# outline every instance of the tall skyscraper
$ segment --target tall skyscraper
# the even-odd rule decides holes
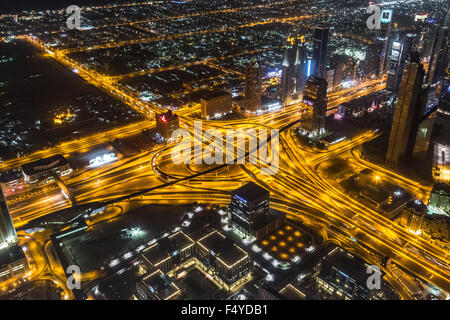
[[[388,145],[388,149],[386,157],[386,165],[392,168],[396,168],[400,162],[412,156],[415,141],[417,134],[419,123],[424,113],[428,92],[428,86],[424,90],[422,87],[424,72],[423,66],[419,62],[417,57],[412,62],[407,65],[401,82],[397,104],[395,108],[393,122]]]
[[[288,37],[287,41],[288,43],[286,47],[282,64],[282,72],[280,100],[284,103],[289,102],[290,98],[297,98],[299,93],[303,91],[306,80],[306,55],[305,40],[304,36],[299,35],[296,37]]]
[[[430,60],[427,76],[427,83],[431,85],[440,79],[444,75],[448,62],[449,29],[450,29],[449,21],[450,21],[449,15],[447,15],[447,18],[443,24],[438,30],[435,34]]]
[[[383,41],[375,40],[367,46],[366,54],[364,62],[364,73],[366,77],[378,76],[380,73],[380,69],[382,56],[382,52],[384,45]]]
[[[295,48],[292,46],[288,46],[285,50],[282,65],[281,89],[280,99],[283,104],[287,103],[288,98],[292,94],[295,83]]]
[[[307,77],[307,67],[306,54],[307,52],[305,44],[306,44],[304,35],[298,35],[296,40],[297,42],[297,48],[296,59],[297,69],[296,71],[297,75],[296,82],[296,88],[297,92],[303,92],[306,83]]]
[[[321,25],[323,26],[317,26],[314,28],[313,41],[313,56],[314,70],[313,74],[317,77],[323,78],[325,73],[328,44],[329,31],[329,27]]]
[[[407,59],[412,48],[412,43],[415,37],[415,34],[405,34],[398,37],[393,43],[390,57],[387,82],[386,89],[397,92],[401,81],[404,68]]]
[[[11,218],[9,212],[3,193],[0,189],[0,250],[7,248],[13,245],[17,242],[17,237],[15,229]]]
[[[434,24],[428,24],[423,26],[420,33],[419,44],[421,59],[429,60],[430,59],[434,43],[435,38],[438,31],[438,27]]]
[[[325,122],[327,107],[327,88],[328,84],[326,80],[323,78],[312,76],[307,80],[303,97],[303,103],[313,108],[313,124],[312,129],[316,132],[322,132],[325,128]]]
[[[256,57],[253,56],[249,64],[246,69],[245,74],[245,106],[247,110],[251,112],[255,112],[261,108],[261,100],[262,82],[259,64],[258,63]]]
[[[377,30],[377,40],[383,43],[382,50],[380,54],[380,59],[379,72],[378,76],[380,76],[385,73],[387,72],[389,64],[390,53],[392,49],[392,43],[393,41],[391,33],[391,25],[390,23],[385,26],[384,28],[384,23],[382,29]]]

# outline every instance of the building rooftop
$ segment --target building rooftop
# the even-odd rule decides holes
[[[322,263],[322,268],[320,274],[326,277],[330,275],[331,267],[335,267],[342,273],[350,277],[360,283],[365,284],[368,276],[367,271],[367,264],[361,259],[352,255],[346,251],[339,248],[337,248],[332,251],[325,257]]]
[[[194,241],[181,231],[179,231],[169,236],[159,240],[159,241],[143,251],[143,257],[148,260],[151,264],[156,266],[160,263],[165,259],[190,246],[194,245]]]
[[[252,201],[258,199],[262,197],[266,197],[269,198],[270,194],[270,192],[253,182],[250,182],[245,185],[237,189],[232,192],[232,195],[236,195],[243,199],[248,201]]]
[[[0,182],[5,183],[7,183],[21,178],[22,176],[22,175],[20,171],[12,170],[11,171],[3,172],[0,176]]]
[[[13,246],[6,249],[0,250],[0,268],[1,268],[9,264],[19,260],[24,259],[26,258],[22,248],[21,246]]]
[[[448,195],[450,195],[450,185],[443,183],[437,182],[439,183],[435,183],[432,190],[432,193],[435,193],[443,191],[444,192]]]
[[[232,95],[228,92],[223,90],[214,90],[204,95],[201,99],[206,100],[204,101],[209,101],[219,97],[227,96]]]
[[[290,283],[281,289],[279,293],[285,298],[289,300],[294,300],[305,299],[306,295],[298,289],[291,284]]]
[[[44,171],[50,170],[56,167],[60,167],[68,164],[68,161],[61,155],[55,155],[48,158],[42,159],[29,163],[22,165],[22,170],[26,175],[30,176],[38,173]]]
[[[178,119],[178,115],[172,112],[173,111],[169,109],[167,112],[158,114],[156,115],[161,119],[166,119],[165,123],[167,121]]]
[[[149,275],[144,277],[141,283],[148,290],[159,300],[168,300],[176,295],[181,292],[179,288],[170,280],[170,278],[164,275],[159,269]]]
[[[207,250],[214,255],[227,266],[231,266],[245,258],[248,257],[248,254],[231,240],[226,238],[225,236],[216,230],[206,236],[198,240],[198,244],[202,247]]]

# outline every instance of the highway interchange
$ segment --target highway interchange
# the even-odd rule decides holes
[[[279,140],[279,170],[273,175],[261,175],[262,164],[231,165],[216,171],[176,183],[176,181],[212,167],[204,165],[185,164],[175,165],[170,157],[175,142],[161,145],[136,156],[122,158],[115,162],[98,168],[84,168],[63,179],[79,203],[113,200],[126,195],[170,182],[175,182],[170,186],[143,194],[131,200],[144,204],[159,203],[167,204],[198,203],[228,205],[230,192],[248,181],[254,181],[271,192],[271,207],[287,213],[290,219],[307,221],[318,229],[328,240],[353,249],[369,261],[379,264],[382,258],[388,256],[397,264],[419,277],[450,293],[450,276],[448,252],[399,226],[383,216],[380,212],[361,203],[347,195],[337,183],[322,176],[317,168],[323,163],[341,157],[352,160],[359,168],[372,168],[385,179],[408,190],[420,199],[425,200],[431,188],[381,167],[369,163],[359,158],[357,150],[361,144],[377,137],[377,132],[369,131],[349,141],[343,141],[325,150],[318,150],[302,147],[291,128],[280,133]],[[88,82],[120,100],[149,119],[69,142],[16,159],[0,163],[1,170],[16,168],[25,163],[50,155],[62,154],[69,158],[75,153],[88,151],[95,146],[115,139],[134,135],[144,129],[154,127],[154,114],[163,111],[158,107],[143,101],[137,96],[125,89],[114,79],[88,69],[68,57],[63,50],[50,49],[37,38],[30,36],[21,37],[45,51],[47,56],[77,73]],[[215,129],[225,133],[226,129],[244,130],[255,129],[280,129],[310,116],[310,110],[304,109],[299,102],[278,111],[236,121],[202,121],[203,131]],[[63,296],[67,299],[71,298],[71,292],[66,288],[64,271],[48,252],[49,234],[45,232],[31,236],[19,232],[22,243],[29,251],[29,257],[34,266],[29,279],[50,279],[64,290]],[[70,202],[61,193],[59,188],[47,188],[46,192],[38,192],[9,203],[16,228],[33,219],[70,206]],[[385,79],[377,79],[329,95],[329,108],[382,89],[385,85]],[[192,114],[198,110],[186,108],[178,112],[181,127],[189,131],[195,139],[200,140],[203,146],[208,145],[199,137],[194,135]],[[223,141],[215,141],[211,143],[225,149]],[[99,274],[84,275],[84,279],[95,278]],[[409,298],[408,293],[399,289],[403,298]],[[121,214],[126,214],[126,205],[122,206]],[[3,284],[2,290],[9,290],[8,284]],[[393,279],[387,274],[388,279],[397,288]],[[118,212],[108,209],[112,217]],[[236,144],[233,148],[240,149]]]

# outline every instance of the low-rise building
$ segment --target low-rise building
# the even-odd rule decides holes
[[[22,173],[19,171],[7,171],[9,172],[5,172],[0,175],[0,186],[2,190],[6,193],[10,192],[14,192],[15,190],[20,189],[24,187],[24,179]]]
[[[337,247],[323,258],[318,267],[318,271],[314,276],[317,287],[325,293],[339,299],[352,300],[370,300],[377,289],[370,290],[367,286],[367,280],[370,275],[366,272],[369,266],[364,261]]]
[[[230,290],[234,287],[238,286],[240,282],[245,281],[245,278],[250,276],[251,262],[249,255],[232,241],[216,230],[215,230],[197,241],[197,258],[205,268],[207,270],[211,270],[213,274],[217,276],[216,280],[222,284],[226,289]]]
[[[176,296],[181,293],[181,291],[172,280],[172,279],[158,269],[150,274],[143,277],[143,279],[136,284],[136,292],[139,299],[146,300],[168,300],[172,299]]]
[[[8,248],[0,250],[0,283],[11,279],[21,277],[27,273],[29,269],[26,257],[21,246],[13,246]]]
[[[161,239],[143,251],[142,256],[143,260],[148,266],[159,269],[163,272],[166,273],[182,264],[190,259],[194,257],[194,248],[195,242],[182,231],[178,231],[178,232]]]
[[[35,183],[41,179],[47,177],[49,177],[54,174],[57,174],[61,176],[64,176],[71,173],[72,169],[69,162],[61,155],[55,155],[50,157],[25,164],[21,168],[25,183]]]
[[[221,118],[223,115],[227,114],[231,111],[232,103],[232,95],[228,92],[221,90],[215,90],[206,95],[200,99],[201,105],[201,113],[203,119],[210,119],[214,118],[215,119]]]

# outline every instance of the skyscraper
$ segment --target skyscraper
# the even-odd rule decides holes
[[[388,70],[390,53],[392,49],[391,23],[387,24],[386,23],[386,27],[382,27],[381,29],[377,30],[377,40],[382,42],[383,44],[382,50],[380,55],[380,59],[379,72],[378,76],[380,76],[386,72]],[[385,25],[384,23],[383,26]]]
[[[423,115],[427,98],[428,88],[423,89],[422,86],[424,74],[423,66],[419,62],[417,57],[412,62],[407,65],[401,82],[397,104],[395,108],[393,122],[388,145],[388,149],[386,157],[386,164],[392,168],[396,168],[401,161],[412,156],[419,123]]]
[[[380,73],[380,69],[382,56],[382,52],[384,45],[383,41],[375,40],[367,46],[366,54],[364,62],[364,72],[366,77],[378,76]]]
[[[261,97],[262,83],[260,69],[259,65],[255,57],[253,56],[249,64],[246,69],[245,74],[245,106],[247,110],[251,112],[255,112],[261,108]]]
[[[323,26],[317,26],[314,28],[313,41],[313,56],[314,70],[313,75],[322,78],[324,77],[326,62],[328,43],[329,31],[329,27],[321,25]]]
[[[296,37],[288,37],[287,41],[288,43],[286,47],[282,64],[282,72],[280,100],[284,103],[288,103],[291,98],[296,98],[299,92],[303,91],[306,79],[306,52],[304,36],[298,36]]]
[[[0,250],[7,248],[13,245],[17,242],[17,237],[15,229],[11,218],[9,212],[6,202],[3,195],[3,193],[0,189]]]
[[[407,59],[412,48],[412,43],[415,37],[415,34],[405,34],[397,37],[397,39],[393,42],[391,54],[389,63],[388,76],[386,87],[386,89],[397,92],[401,81],[404,68]]]
[[[435,34],[435,38],[433,44],[427,76],[427,83],[430,85],[434,83],[440,79],[440,77],[444,75],[445,69],[448,64],[448,49],[449,27],[450,29],[449,23],[450,19],[447,14],[447,18],[442,26],[438,30]]]
[[[297,35],[297,41],[298,45],[296,61],[297,65],[297,79],[296,83],[297,87],[297,92],[303,92],[304,90],[307,78],[307,72],[306,53],[305,38],[303,35],[299,35],[298,37]]]
[[[327,107],[327,88],[328,84],[326,80],[323,78],[312,76],[307,80],[303,97],[303,103],[313,108],[313,124],[312,129],[316,132],[322,132],[325,128],[325,122]]]

